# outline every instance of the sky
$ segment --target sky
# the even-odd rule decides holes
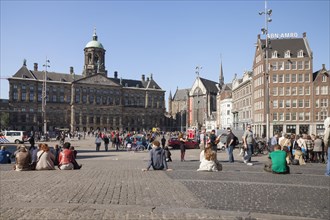
[[[114,70],[118,72],[118,77],[140,80],[143,73],[147,78],[153,73],[153,78],[165,92],[165,97],[167,101],[170,90],[173,96],[177,88],[182,89],[191,88],[196,78],[196,66],[201,66],[200,76],[218,83],[221,63],[223,68],[225,83],[231,83],[236,73],[241,78],[244,71],[252,69],[256,41],[259,33],[264,40],[261,30],[265,25],[265,17],[257,13],[266,9],[264,0],[252,1],[223,1],[219,0],[207,1],[109,1],[74,1],[31,1],[1,0],[1,6],[0,88],[0,99],[8,99],[9,91],[9,83],[7,78],[12,76],[23,66],[23,60],[27,59],[27,67],[33,71],[33,63],[39,63],[39,70],[43,69],[47,57],[50,61],[50,67],[48,71],[64,73],[69,73],[70,66],[74,67],[75,74],[82,75],[84,60],[84,48],[91,39],[95,28],[99,40],[103,45],[106,51],[105,64],[109,77],[113,77]],[[329,0],[294,1],[275,0],[267,2],[268,9],[272,9],[271,21],[268,26],[269,33],[298,33],[299,39],[305,31],[314,56],[313,72],[319,70],[323,64],[330,70],[329,60],[330,48],[329,17],[330,11]]]

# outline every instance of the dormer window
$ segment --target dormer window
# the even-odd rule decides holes
[[[288,49],[285,53],[285,57],[284,55],[285,58],[290,58],[291,56],[290,51]]]
[[[298,51],[297,56],[298,58],[302,58],[303,56],[303,50],[299,50],[301,51]]]
[[[278,58],[278,52],[277,51],[273,51],[272,54],[272,58]]]

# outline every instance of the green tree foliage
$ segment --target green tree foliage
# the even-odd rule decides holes
[[[1,112],[0,115],[0,127],[1,131],[3,129],[5,129],[9,127],[9,113],[7,112]]]

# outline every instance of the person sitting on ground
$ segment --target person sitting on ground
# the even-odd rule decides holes
[[[77,149],[76,151],[73,145],[72,147],[70,143],[70,148],[69,149],[73,152],[73,156],[75,160],[77,157],[77,152],[78,154]]]
[[[79,165],[76,160],[77,156],[77,152],[78,153],[75,149],[74,146],[70,146],[70,148],[69,148],[73,153],[73,161],[72,162],[74,166],[74,169],[79,169],[83,166],[81,165],[83,164]]]
[[[287,165],[286,158],[287,154],[286,152],[281,150],[281,146],[277,144],[275,145],[274,146],[274,151],[269,154],[269,158],[271,161],[271,163],[267,165],[265,165],[264,169],[265,171],[274,173],[279,174],[289,174],[290,172],[290,170],[288,166]]]
[[[296,165],[306,165],[306,163],[304,159],[304,154],[301,148],[302,147],[297,147],[297,148],[294,153],[294,159],[293,164]],[[294,162],[297,161],[299,162]]]
[[[149,151],[150,157],[148,163],[148,165],[146,169],[142,169],[142,171],[148,171],[152,165],[153,170],[163,170],[170,171],[173,169],[169,169],[166,160],[165,151],[164,149],[160,147],[160,142],[156,140],[154,141],[153,142],[153,146],[151,150]]]
[[[11,162],[11,158],[10,160],[11,154],[11,152],[7,151],[5,146],[1,146],[0,155],[0,164],[10,164]]]
[[[281,150],[286,152],[287,153],[287,157],[286,158],[287,164],[290,164],[291,162],[291,139],[290,141],[289,136],[288,134],[284,134],[284,136],[281,140],[279,144],[281,146]]]
[[[62,149],[60,148],[58,144],[57,143],[54,147],[54,149],[53,153],[55,158],[54,161],[54,166],[58,166],[59,160],[59,155]]]
[[[31,145],[30,150],[29,148],[29,152],[31,157],[31,162],[30,166],[31,170],[35,170],[35,169],[37,162],[37,154],[40,149],[40,143],[37,148],[35,145]]]
[[[20,145],[19,144],[18,149],[15,155],[15,160],[16,160],[14,168],[17,171],[24,171],[31,170],[30,166],[31,162],[31,156],[29,152],[24,145]]]
[[[63,144],[63,150],[59,155],[59,169],[64,170],[80,169],[81,167],[81,166],[80,164],[79,166],[74,157],[74,152],[70,150],[71,143],[67,142]]]
[[[216,151],[215,153],[212,149],[212,144],[210,143],[208,143],[204,150],[200,152],[200,164],[199,169],[196,170],[199,171],[220,171],[222,170],[222,166],[216,158]]]
[[[55,161],[55,157],[53,154],[49,149],[48,145],[46,144],[40,144],[40,149],[37,154],[37,159],[36,170],[55,170],[54,161]]]

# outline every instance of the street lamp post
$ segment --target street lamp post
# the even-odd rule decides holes
[[[266,39],[265,46],[265,52],[266,56],[265,61],[265,81],[266,85],[265,92],[265,97],[266,117],[266,135],[267,141],[270,137],[270,117],[269,119],[270,113],[270,108],[269,101],[270,103],[269,90],[269,57],[268,53],[269,51],[268,32],[268,23],[272,21],[272,20],[270,17],[272,13],[272,11],[271,9],[267,9],[267,1],[265,1],[265,9],[263,12],[259,12],[259,15],[264,15],[265,17],[265,27],[261,29],[262,33],[264,34]]]
[[[42,111],[43,115],[44,129],[44,134],[46,137],[47,129],[47,125],[46,108],[47,92],[47,82],[46,84],[47,78],[47,68],[51,67],[50,66],[49,64],[50,62],[46,56],[46,61],[43,67],[45,67],[44,76],[43,86],[42,95]]]

